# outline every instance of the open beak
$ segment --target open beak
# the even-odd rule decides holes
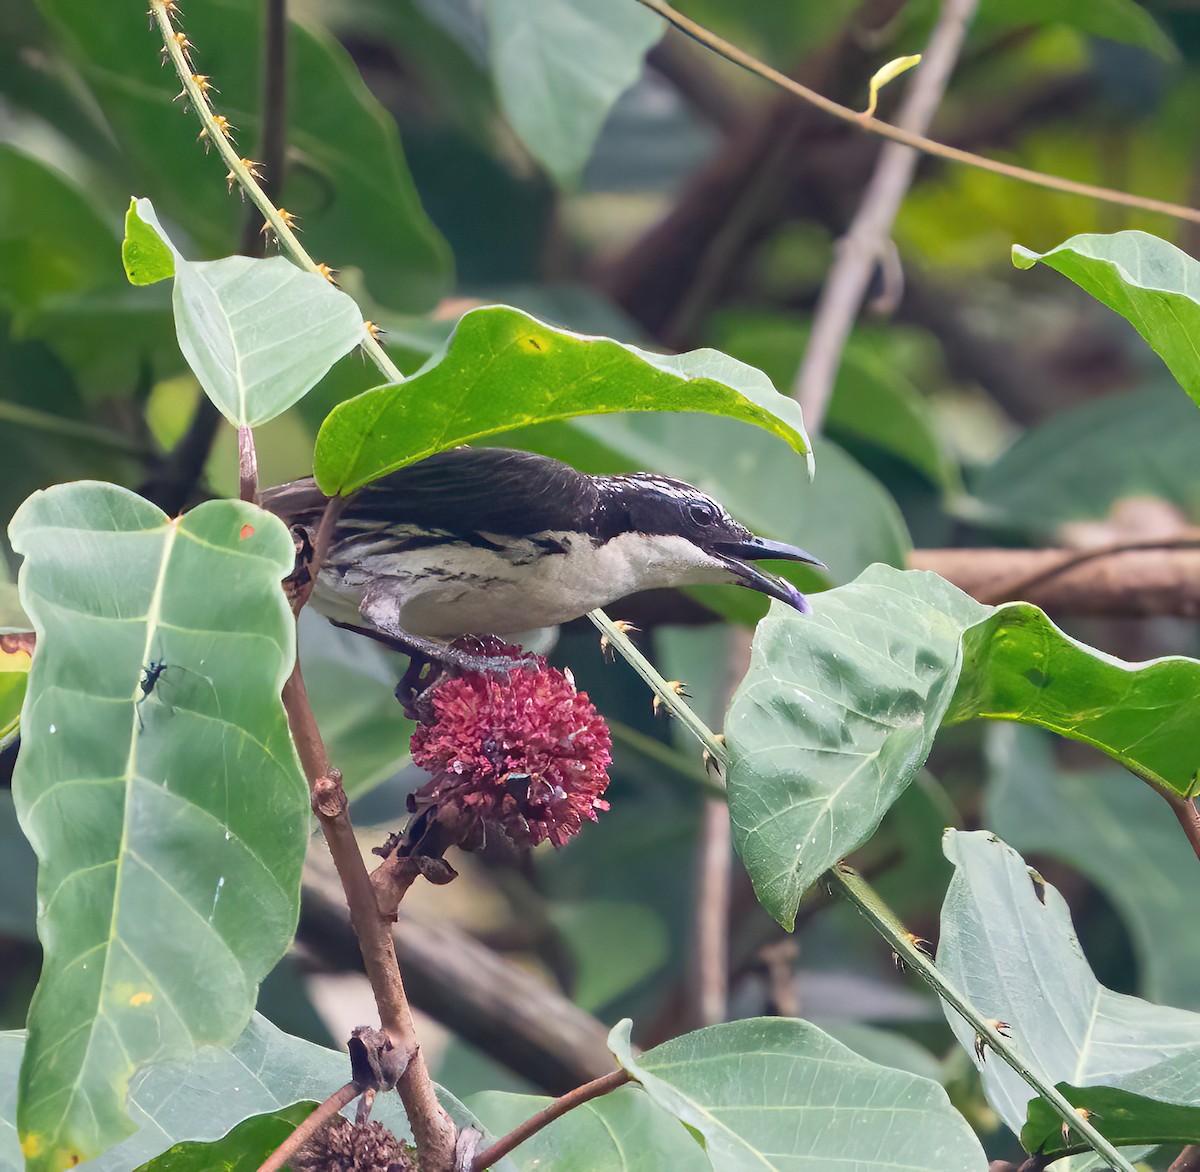
[[[743,539],[721,542],[713,548],[712,553],[725,563],[739,584],[781,601],[804,614],[811,614],[811,607],[806,597],[787,580],[764,571],[751,563],[758,560],[783,560],[803,563],[822,569],[827,569],[824,563],[802,549],[780,542],[754,536]]]

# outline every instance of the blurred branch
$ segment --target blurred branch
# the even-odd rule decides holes
[[[1200,615],[1200,537],[1138,543],[1130,542],[1092,550],[948,549],[914,550],[909,559],[910,568],[934,571],[980,601],[989,604],[1020,599],[1029,601],[1052,613],[1113,617],[1143,617],[1167,615],[1192,618]]]
[[[799,402],[810,430],[820,432],[846,343],[868,287],[890,240],[893,222],[913,179],[919,155],[913,148],[890,142],[883,148],[850,229],[837,244],[836,259],[818,301],[811,336],[792,389],[793,396]],[[897,116],[897,126],[919,134],[928,128],[941,102],[977,6],[977,0],[944,0],[941,12]]]
[[[637,0],[643,5],[724,58],[773,83],[825,113],[874,134],[934,156],[1042,187],[1147,211],[1156,212],[1187,221],[1200,223],[1200,210],[1091,184],[1083,183],[995,160],[938,142],[873,117],[869,117],[839,103],[777,71],[678,12],[662,0]]]

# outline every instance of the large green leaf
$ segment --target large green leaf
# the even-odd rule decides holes
[[[83,194],[66,177],[6,145],[0,144],[0,304],[26,317],[65,297],[113,284],[117,274],[117,239]]]
[[[399,143],[394,121],[369,93],[347,53],[328,34],[294,21],[289,30],[288,142],[294,159],[277,202],[300,215],[307,246],[314,255],[338,267],[358,266],[376,300],[398,311],[425,312],[446,289],[449,265],[446,248],[422,210]],[[196,142],[197,123],[183,120],[175,97],[180,85],[170,69],[160,69],[158,35],[132,12],[115,19],[111,7],[86,0],[39,0],[41,9],[59,26],[61,43],[94,94],[129,163],[126,189],[149,190],[170,220],[184,227],[205,253],[223,255],[233,246],[246,213],[245,204],[227,193],[224,164]],[[260,140],[262,35],[260,5],[253,0],[206,0],[181,17],[198,71],[212,77],[217,108],[232,122],[241,154],[253,156]]]
[[[545,1169],[586,1169],[590,1172],[661,1172],[665,1169],[682,1172],[707,1172],[712,1166],[701,1147],[677,1119],[657,1105],[639,1086],[625,1086],[569,1112],[518,1146],[508,1158],[520,1172],[538,1172]],[[503,1136],[553,1101],[535,1096],[489,1091],[474,1095],[468,1101],[469,1108],[492,1135]]]
[[[1106,989],[1097,982],[1073,933],[1067,902],[994,834],[948,831],[943,846],[956,871],[943,906],[937,964],[985,1017],[1006,1022],[1022,1062],[1062,1089],[1075,1104],[1096,1111],[1092,1122],[1108,1138],[1119,1144],[1200,1139],[1200,1015],[1151,1003]],[[1062,1150],[1061,1120],[1048,1109],[1031,1110],[1029,1085],[1002,1061],[976,1059],[990,1101],[1028,1150]],[[967,1051],[975,1049],[972,1027],[947,1007],[947,1021]],[[1144,1099],[1156,1100],[1161,1110],[1144,1115]],[[1099,1099],[1091,1088],[1109,1088]]]
[[[1050,738],[1020,727],[1000,726],[991,730],[988,740],[990,775],[986,824],[1022,853],[1037,852],[1064,860],[1103,890],[1129,929],[1137,955],[1140,992],[1152,1000],[1200,1011],[1200,933],[1178,929],[1195,915],[1194,887],[1200,876],[1196,859],[1169,808],[1149,788],[1130,784],[1129,775],[1117,766],[1070,772],[1056,768]]]
[[[1130,230],[1109,234],[1079,234],[1046,253],[1037,253],[1017,244],[1012,251],[1013,263],[1020,268],[1029,268],[1039,261],[1067,276],[1084,290],[1126,318],[1158,354],[1187,393],[1200,404],[1200,360],[1195,341],[1200,325],[1200,263],[1178,248],[1148,233]]]
[[[140,1166],[137,1172],[255,1172],[266,1158],[311,1114],[318,1104],[310,1100],[242,1120],[219,1140],[209,1141],[188,1140],[179,1143]]]
[[[676,356],[657,355],[604,338],[589,337],[552,327],[515,309],[496,306],[476,310],[463,317],[443,353],[407,382],[377,388],[335,407],[320,430],[314,460],[316,480],[327,494],[347,493],[389,472],[441,450],[520,426],[584,415],[634,411],[691,411],[723,415],[755,424],[788,441],[800,453],[810,452],[798,405],[778,393],[764,374],[716,351],[702,350]]]
[[[189,262],[175,248],[159,224],[149,199],[134,200],[127,215],[127,235],[123,253],[131,280],[142,285],[172,275],[168,255],[147,242],[152,231],[173,256],[175,322],[180,348],[207,395],[233,426],[257,426],[281,414],[310,390],[339,359],[363,340],[363,321],[354,301],[317,274],[304,271],[282,257],[263,259],[235,255],[211,262]]]
[[[863,1172],[908,1169],[921,1172],[969,1172],[986,1168],[985,1156],[968,1124],[951,1106],[940,1085],[908,1073],[869,1062],[807,1022],[776,1017],[729,1022],[684,1035],[635,1057],[629,1042],[630,1022],[618,1023],[608,1041],[622,1066],[643,1086],[653,1100],[702,1137],[712,1166],[724,1172],[810,1169],[821,1172],[836,1166]]]
[[[145,1063],[184,1059],[200,1045],[229,1043],[243,1029],[253,1009],[257,984],[289,945],[298,912],[299,877],[307,836],[306,794],[279,697],[294,656],[294,626],[279,584],[295,560],[292,539],[275,517],[240,501],[211,501],[174,520],[125,489],[80,481],[37,493],[22,506],[9,529],[13,547],[25,557],[20,582],[22,601],[37,629],[38,643],[22,718],[23,744],[13,784],[18,816],[39,857],[39,931],[45,950],[44,972],[29,1012],[30,1041],[22,1070],[21,1129],[32,1169],[57,1169],[103,1150],[133,1129],[124,1107],[128,1080]]]
[[[823,431],[837,441],[856,440],[904,462],[938,487],[958,488],[959,477],[935,425],[930,404],[881,337],[858,331],[849,338],[841,360]],[[810,338],[809,322],[790,316],[757,312],[725,312],[715,318],[715,344],[728,353],[763,370],[779,386],[791,385]]]
[[[86,1165],[90,1172],[128,1172],[179,1143],[217,1141],[244,1120],[279,1111],[299,1101],[323,1099],[345,1081],[349,1073],[347,1055],[285,1034],[257,1013],[236,1040],[228,1046],[207,1046],[187,1061],[166,1062],[142,1070],[130,1083],[128,1109],[138,1131]],[[22,1165],[15,1125],[18,1076],[25,1039],[23,1033],[0,1033],[0,1170],[19,1169]],[[396,1096],[380,1096],[371,1115],[402,1137],[409,1135],[402,1107]]]
[[[874,566],[853,583],[816,597],[812,617],[775,605],[756,633],[750,668],[732,703],[726,727],[730,749],[729,796],[735,843],[767,911],[790,927],[799,899],[821,873],[865,841],[926,759],[940,724],[980,718],[1022,721],[1095,745],[1154,784],[1183,794],[1192,789],[1200,755],[1192,730],[1200,714],[1200,662],[1180,657],[1135,666],[1097,652],[1063,635],[1039,609],[1024,603],[987,608],[933,574]]]
[[[663,35],[664,21],[633,1],[597,5],[588,0],[490,0],[486,6],[493,73],[505,112],[527,148],[565,185],[578,181],[601,127],[613,103],[640,75],[644,53]]]
[[[1200,412],[1172,385],[1102,398],[1060,412],[1025,434],[974,480],[972,491],[988,508],[988,518],[1039,540],[1052,540],[1063,522],[1107,517],[1118,500],[1147,495],[1174,503],[1193,520],[1200,520],[1200,481],[1196,474],[1196,453],[1200,448]]]

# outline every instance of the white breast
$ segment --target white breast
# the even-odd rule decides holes
[[[324,614],[346,622],[370,621],[371,603],[360,611],[365,586],[373,580],[377,606],[385,595],[389,619],[414,635],[448,639],[467,633],[507,636],[564,623],[635,592],[656,587],[734,581],[726,568],[681,537],[623,534],[600,546],[577,534],[549,534],[567,548],[566,553],[544,554],[529,542],[482,535],[498,544],[509,542],[504,554],[461,544],[445,545],[372,560],[368,573],[354,572],[341,579],[325,570],[312,599]]]

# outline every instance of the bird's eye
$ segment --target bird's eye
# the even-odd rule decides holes
[[[698,525],[710,525],[718,519],[718,511],[711,503],[703,502],[690,504],[688,511],[691,521]]]

